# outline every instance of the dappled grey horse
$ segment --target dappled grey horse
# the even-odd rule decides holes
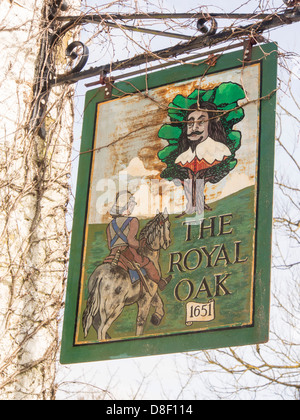
[[[133,284],[129,274],[123,268],[106,263],[98,266],[90,277],[88,285],[89,295],[86,307],[83,316],[83,327],[85,338],[87,336],[92,324],[98,335],[98,341],[102,341],[110,338],[107,333],[111,326],[121,314],[125,306],[127,306],[137,303],[138,307],[138,313],[136,327],[136,335],[139,336],[143,335],[145,325],[152,305],[156,309],[150,321],[155,325],[159,325],[165,314],[164,308],[164,304],[158,292],[158,285],[146,277],[146,287],[139,281]],[[170,223],[167,211],[165,209],[165,213],[160,213],[143,228],[140,235],[140,240],[145,244],[140,252],[151,260],[159,271],[161,273],[159,261],[161,249],[165,250],[171,245],[170,232]]]

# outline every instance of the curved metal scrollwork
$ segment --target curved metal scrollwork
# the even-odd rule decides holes
[[[87,64],[89,56],[89,50],[87,46],[80,41],[73,41],[67,48],[66,53],[66,57],[70,58],[74,61],[78,59],[79,58],[79,54],[75,50],[80,47],[82,50],[80,59],[78,63],[72,68],[68,74],[72,74],[80,72],[85,66]]]
[[[204,17],[199,19],[197,23],[197,27],[199,31],[208,36],[215,35],[218,29],[218,24],[216,20],[212,17],[208,16],[209,17]],[[210,24],[210,28],[207,27],[206,23],[210,21],[211,22]]]

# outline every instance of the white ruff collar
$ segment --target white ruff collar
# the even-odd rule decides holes
[[[187,163],[190,163],[197,157],[200,162],[203,158],[208,164],[213,164],[216,160],[221,162],[226,157],[231,156],[231,152],[227,146],[208,137],[205,141],[199,144],[194,153],[191,148],[184,152],[177,158],[175,162],[176,164],[180,163],[184,165]]]

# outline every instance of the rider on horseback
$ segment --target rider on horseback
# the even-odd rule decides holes
[[[104,261],[115,265],[119,265],[127,271],[132,264],[142,276],[141,270],[145,270],[146,274],[151,280],[157,284],[160,290],[164,290],[167,285],[171,280],[173,276],[169,276],[167,279],[162,278],[160,273],[152,261],[139,253],[140,245],[137,235],[139,231],[139,220],[134,217],[130,217],[135,207],[136,203],[132,194],[127,191],[117,194],[116,202],[110,213],[113,218],[112,222],[107,226],[107,233],[108,245],[111,252],[109,257]]]

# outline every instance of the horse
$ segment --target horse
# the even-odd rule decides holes
[[[97,333],[99,342],[109,340],[108,330],[121,314],[126,306],[129,306],[137,303],[138,307],[138,312],[136,324],[136,336],[143,335],[146,322],[148,318],[151,307],[155,307],[155,311],[151,318],[152,325],[159,326],[165,315],[164,304],[158,292],[158,285],[149,278],[145,278],[145,285],[141,280],[133,284],[129,274],[124,268],[107,263],[104,263],[97,267],[89,279],[88,286],[89,295],[82,320],[83,330],[86,339],[92,324]],[[144,245],[140,249],[141,255],[148,257],[155,265],[161,274],[159,259],[161,250],[167,250],[171,244],[169,215],[165,209],[165,213],[158,213],[142,230],[140,234],[140,243]]]

